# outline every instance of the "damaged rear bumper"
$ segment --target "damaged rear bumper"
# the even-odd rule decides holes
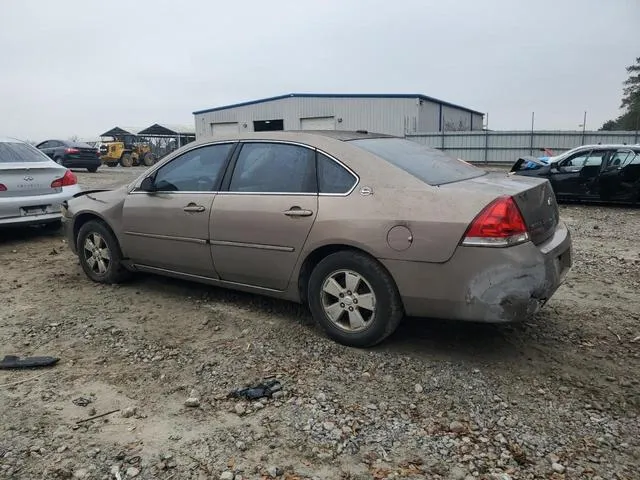
[[[395,280],[403,300],[406,313],[410,316],[442,318],[495,323],[521,321],[536,313],[551,297],[564,280],[572,265],[571,235],[564,224],[560,223],[552,237],[539,246],[530,242],[507,248],[459,247],[454,255],[448,262],[440,264],[386,260],[382,261]]]

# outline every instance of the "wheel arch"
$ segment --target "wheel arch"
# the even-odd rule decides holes
[[[90,221],[96,220],[103,224],[111,233],[119,244],[117,245],[121,248],[119,243],[118,238],[114,230],[111,226],[103,217],[98,214],[94,212],[83,211],[75,215],[73,223],[73,237],[77,249],[77,241],[79,232],[83,225],[84,225]]]
[[[375,256],[363,249],[356,246],[343,243],[334,243],[320,246],[311,251],[305,258],[301,265],[297,280],[298,295],[301,303],[306,305],[308,302],[308,297],[307,292],[309,279],[313,270],[323,259],[332,254],[342,251],[350,251],[362,254],[370,258],[379,264],[388,274],[395,284],[395,279],[391,273]]]

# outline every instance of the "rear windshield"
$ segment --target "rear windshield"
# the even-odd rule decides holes
[[[378,138],[374,139],[364,139],[354,140],[350,142],[378,156],[430,185],[440,185],[464,180],[484,175],[485,171],[456,158],[450,156],[439,150],[429,148],[412,141],[396,138]]]
[[[43,162],[48,160],[48,158],[38,150],[27,144],[15,142],[0,142],[0,163],[11,163],[34,162]]]

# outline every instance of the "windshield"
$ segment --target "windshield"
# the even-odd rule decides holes
[[[30,145],[18,142],[0,142],[0,163],[13,163],[36,162],[43,162],[48,160],[48,158],[38,150]]]
[[[429,148],[415,142],[398,138],[377,138],[375,139],[362,139],[349,141],[359,147],[370,152],[409,173],[427,184],[435,186],[464,180],[484,175],[485,171],[459,159],[453,157],[439,150]]]

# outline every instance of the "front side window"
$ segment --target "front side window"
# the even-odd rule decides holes
[[[226,161],[232,148],[232,143],[203,146],[186,152],[160,168],[156,173],[154,182],[155,190],[160,191],[189,192],[216,191],[219,187]]]
[[[372,153],[428,184],[434,186],[466,180],[484,175],[485,171],[459,159],[453,157],[439,150],[429,148],[412,141],[396,138],[373,138],[367,139],[350,140],[350,143]]]
[[[589,156],[591,152],[589,151],[584,151],[575,154],[568,158],[561,163],[561,166],[573,171],[576,171],[582,168]]]
[[[275,193],[317,193],[314,152],[307,148],[295,145],[274,143],[257,143],[245,143],[242,147],[236,163],[228,191],[234,192]]]
[[[358,179],[340,164],[318,151],[317,158],[317,168],[319,193],[332,194],[344,194],[349,192],[353,187]]]

